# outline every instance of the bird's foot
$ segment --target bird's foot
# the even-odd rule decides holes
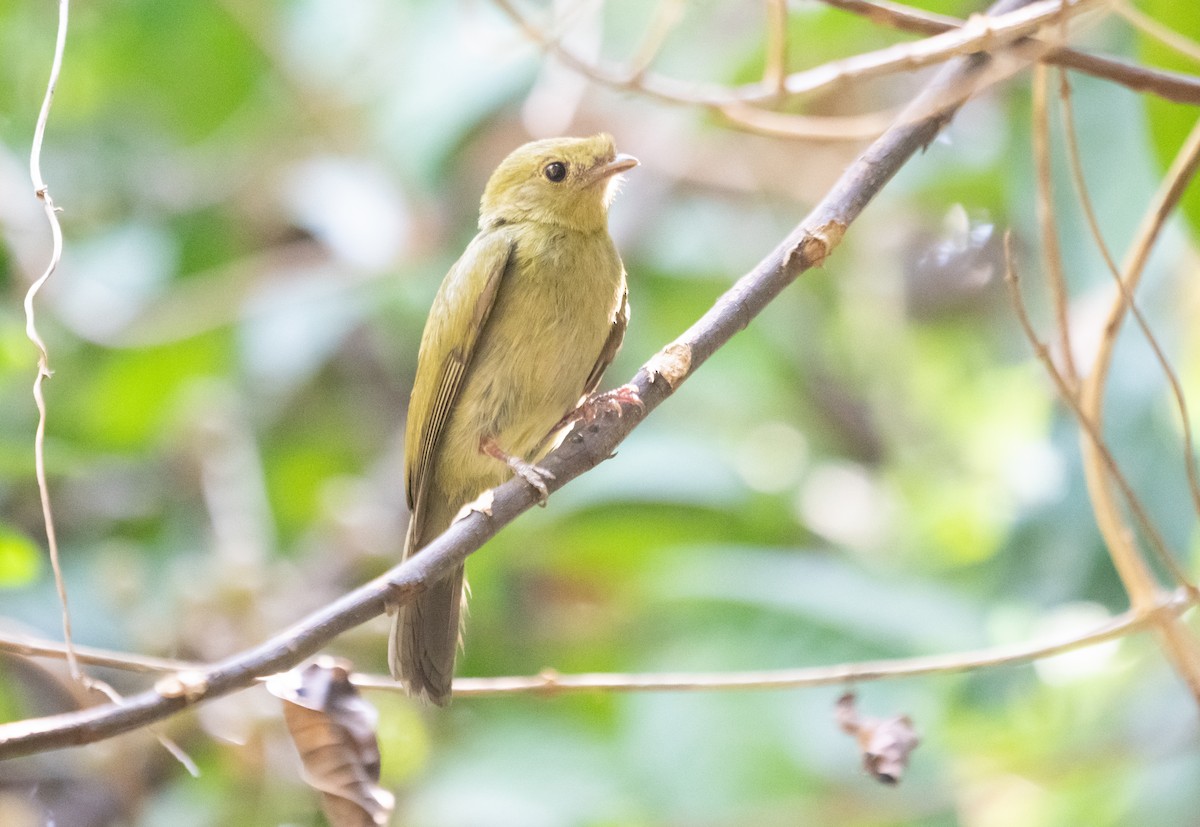
[[[555,431],[574,422],[580,422],[585,427],[592,424],[604,414],[611,413],[619,417],[623,415],[625,405],[643,412],[646,407],[636,387],[631,384],[624,384],[612,390],[590,396],[577,407],[564,416],[553,430]]]
[[[516,457],[508,457],[507,462],[517,476],[519,476],[539,492],[539,505],[543,507],[547,504],[549,493],[547,485],[547,481],[555,479],[555,475],[543,467],[527,462]]]
[[[484,437],[480,443],[480,452],[504,462],[513,470],[514,474],[521,478],[539,493],[539,505],[544,507],[548,501],[549,493],[546,481],[555,480],[555,475],[546,469],[507,453],[493,439]]]

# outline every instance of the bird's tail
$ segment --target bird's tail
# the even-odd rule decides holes
[[[443,706],[449,703],[456,656],[461,637],[460,621],[464,587],[464,568],[461,564],[400,608],[394,617],[389,644],[389,666],[393,677],[404,685],[412,696],[426,698],[435,705]],[[405,558],[419,552],[418,543],[441,533],[451,520],[439,520],[436,515],[430,514],[422,522],[422,537],[417,537],[417,528],[411,524],[406,541]]]

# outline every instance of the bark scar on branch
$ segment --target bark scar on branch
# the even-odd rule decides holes
[[[786,268],[797,267],[802,270],[822,267],[826,259],[840,243],[847,229],[847,223],[836,220],[830,220],[818,228],[809,232],[789,253],[784,262]]]

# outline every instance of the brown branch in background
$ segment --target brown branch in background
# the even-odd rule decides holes
[[[821,0],[825,5],[858,15],[874,23],[917,34],[934,35],[960,27],[965,21],[954,16],[944,15],[883,0]]]
[[[868,147],[792,232],[752,270],[740,278],[695,324],[644,364],[632,381],[646,408],[575,431],[541,463],[554,474],[547,487],[553,492],[605,460],[637,425],[802,273],[823,263],[841,241],[847,229],[904,164],[936,137],[975,87],[992,61],[983,53],[951,60],[930,82],[886,133]],[[382,576],[350,592],[254,648],[231,656],[199,673],[185,673],[162,679],[156,688],[125,699],[120,705],[106,705],[76,712],[0,725],[0,759],[101,740],[155,722],[197,703],[219,697],[251,685],[261,677],[290,669],[311,656],[336,636],[412,598],[451,567],[456,566],[540,498],[523,480],[515,479],[493,489],[489,512],[472,511],[423,549]],[[1024,0],[1002,0],[993,8],[997,15],[1018,7]]]
[[[894,46],[831,62],[785,76],[782,89],[789,96],[805,95],[828,90],[846,82],[934,65],[965,54],[1002,49],[1063,18],[1103,4],[1103,0],[1041,0],[1016,6],[1015,10],[976,16],[957,27],[951,27],[922,41]],[[771,102],[781,97],[779,88],[764,82],[730,86],[686,82],[647,72],[637,73],[608,61],[590,61],[574,53],[520,10],[512,0],[493,0],[533,40],[564,63],[594,81],[625,90],[638,92],[667,102],[720,108],[728,105]]]
[[[1068,48],[1060,48],[1048,52],[1042,57],[1043,61],[1119,84],[1137,92],[1149,93],[1179,103],[1200,105],[1200,77],[1164,70],[1150,68],[1116,58],[1095,55]],[[900,30],[927,36],[944,32],[963,25],[964,21],[958,18],[935,14],[884,0],[820,0],[827,5],[862,16],[874,22]]]
[[[832,666],[714,674],[583,674],[565,675],[549,670],[534,676],[491,678],[461,678],[454,681],[455,697],[483,697],[525,692],[550,695],[600,691],[686,691],[791,689],[833,686],[932,675],[954,674],[1039,660],[1121,638],[1150,624],[1151,616],[1129,610],[1086,632],[1073,634],[1054,641],[1000,646],[975,651],[872,662],[851,663]],[[1160,601],[1156,611],[1172,617],[1178,616],[1197,604],[1197,594],[1180,590]],[[360,676],[355,683],[364,689],[395,689],[394,681]]]
[[[723,673],[598,673],[564,674],[548,669],[537,675],[484,678],[456,678],[452,687],[455,698],[490,697],[517,694],[552,695],[598,692],[767,690],[826,687],[934,675],[955,674],[1040,660],[1119,639],[1146,628],[1158,614],[1176,618],[1198,604],[1199,593],[1181,588],[1160,598],[1150,613],[1129,610],[1086,631],[1066,634],[1049,641],[1005,645],[958,653],[814,667]],[[204,664],[82,647],[76,647],[80,661],[133,672],[203,672]],[[19,636],[0,635],[0,650],[31,656],[61,658],[64,651],[61,644]],[[373,691],[402,692],[402,688],[389,676],[357,674],[352,678],[355,686]]]
[[[1131,286],[1127,286],[1121,275],[1120,269],[1105,241],[1087,184],[1079,148],[1070,88],[1066,73],[1060,71],[1059,85],[1064,134],[1071,177],[1091,235],[1121,296],[1121,300],[1129,309],[1160,365],[1168,381],[1181,417],[1184,442],[1184,461],[1186,477],[1195,512],[1200,516],[1200,479],[1197,475],[1194,450],[1194,442],[1186,398],[1181,384],[1162,347],[1136,302]],[[1169,556],[1164,562],[1179,584],[1187,582],[1174,558]]]
[[[763,76],[763,83],[782,94],[785,90],[788,62],[788,13],[787,0],[765,0],[767,38],[766,45],[766,60]]]
[[[153,657],[74,644],[71,648],[78,662],[130,672],[151,673],[204,670],[205,664],[174,659]],[[65,658],[67,649],[63,644],[18,634],[0,633],[0,650],[18,655],[33,657]]]
[[[1102,421],[1104,393],[1117,337],[1128,306],[1126,298],[1135,292],[1150,253],[1168,216],[1172,213],[1200,165],[1200,125],[1198,121],[1176,156],[1144,216],[1121,269],[1123,287],[1110,309],[1092,373],[1083,382],[1081,397],[1082,408],[1099,427]],[[1116,505],[1103,464],[1094,445],[1085,440],[1083,448],[1085,475],[1099,526],[1135,608],[1152,604],[1155,598],[1156,585],[1136,551]],[[1200,652],[1192,635],[1180,623],[1164,622],[1158,628],[1164,649],[1200,703]]]
[[[1011,249],[1011,237],[1005,236],[1006,281],[1020,326],[1061,396],[1071,409],[1080,425],[1084,456],[1084,467],[1091,491],[1093,479],[1098,479],[1107,500],[1093,493],[1093,509],[1111,557],[1129,597],[1133,612],[1150,616],[1168,657],[1200,704],[1200,658],[1188,630],[1174,617],[1166,617],[1153,608],[1158,602],[1158,587],[1134,546],[1108,486],[1109,479],[1116,483],[1144,530],[1156,534],[1143,508],[1117,466],[1100,433],[1097,409],[1086,408],[1086,391],[1083,400],[1076,397],[1055,365],[1047,347],[1038,337],[1030,321],[1021,294]],[[1196,594],[1195,587],[1188,586],[1187,593]],[[1085,385],[1095,376],[1093,371]]]
[[[869,141],[880,135],[895,118],[895,111],[845,116],[811,116],[779,112],[743,104],[732,104],[719,108],[720,113],[735,127],[768,136],[817,142]]]
[[[663,48],[667,39],[682,19],[684,10],[682,0],[661,0],[645,36],[629,61],[627,72],[632,81],[642,77],[648,70]]]
[[[1042,239],[1041,250],[1054,310],[1064,377],[1073,392],[1078,388],[1079,377],[1074,358],[1070,332],[1068,291],[1063,269],[1056,215],[1053,202],[1053,189],[1048,104],[1049,73],[1044,64],[1038,64],[1034,69],[1032,87],[1032,130],[1037,190],[1035,209]]]
[[[900,71],[910,71],[943,62],[951,57],[978,52],[996,52],[1045,27],[1054,25],[1099,3],[1088,0],[1042,0],[1006,14],[973,16],[961,26],[913,43],[901,44],[823,64],[788,76],[785,82],[786,93],[795,96],[833,88],[848,81],[883,76]]]
[[[1104,440],[1098,421],[1084,407],[1078,395],[1055,364],[1048,346],[1040,340],[1030,320],[1019,288],[1019,278],[1011,251],[1011,237],[1005,234],[1006,281],[1019,323],[1035,354],[1047,372],[1061,398],[1065,401],[1080,425],[1081,439],[1087,448],[1094,450],[1097,458],[1097,466],[1116,483],[1140,526],[1152,543],[1169,560],[1170,555],[1165,542],[1149,517],[1148,513],[1120,468]],[[1128,532],[1123,530],[1123,536],[1129,545],[1116,552],[1110,550],[1123,581],[1125,569],[1141,573],[1142,578],[1133,582],[1142,600],[1153,601],[1157,592],[1151,576],[1132,545],[1132,540]],[[1181,572],[1182,584],[1190,589],[1194,589]],[[1132,602],[1135,608],[1139,605],[1137,600]],[[1126,586],[1132,599],[1133,591]],[[1110,504],[1116,514],[1115,504]]]
[[[58,7],[58,25],[50,75],[36,125],[30,156],[30,172],[35,195],[42,203],[52,233],[52,251],[49,263],[41,275],[29,288],[24,299],[26,335],[38,350],[37,371],[32,390],[39,417],[34,439],[35,471],[47,540],[48,549],[61,611],[63,633],[67,648],[67,662],[72,678],[86,686],[86,681],[71,650],[72,632],[66,585],[61,566],[45,464],[45,438],[47,411],[43,387],[44,381],[52,376],[47,347],[36,326],[35,300],[42,288],[57,269],[62,257],[63,237],[58,212],[42,174],[40,162],[45,133],[64,55],[69,13],[69,0],[60,0]]]

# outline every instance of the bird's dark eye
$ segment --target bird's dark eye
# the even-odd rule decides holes
[[[544,169],[544,175],[549,181],[557,183],[565,179],[567,172],[567,168],[565,164],[561,162],[556,161],[548,164]]]

